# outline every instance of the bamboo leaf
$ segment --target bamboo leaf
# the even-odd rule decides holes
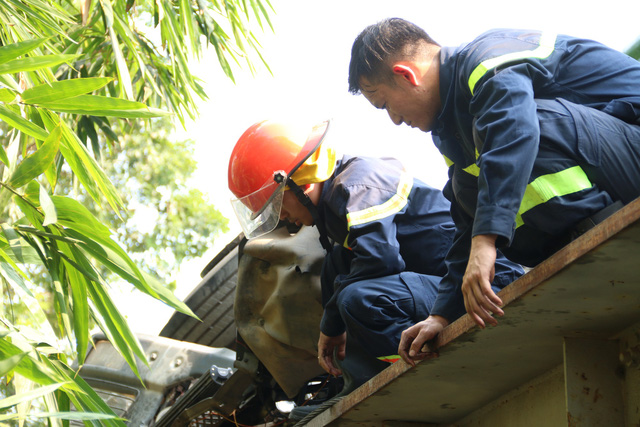
[[[19,263],[24,263],[24,259],[22,253],[22,247],[19,235],[14,228],[5,223],[0,224],[0,225],[7,239],[7,242],[11,249],[15,257]]]
[[[97,242],[85,236],[74,230],[65,230],[64,233],[74,239],[83,243],[81,248],[110,270],[118,275],[142,291],[145,292],[145,286],[142,282],[124,260],[113,251]]]
[[[198,37],[195,31],[193,19],[193,14],[191,8],[191,4],[190,0],[180,0],[180,18],[182,22],[182,26],[184,31],[186,31],[191,48],[195,47],[198,42]]]
[[[84,317],[88,310],[86,300],[87,293],[90,297],[98,311],[105,326],[105,332],[111,341],[125,359],[135,374],[139,377],[135,356],[146,362],[144,353],[137,339],[130,329],[125,319],[120,313],[103,286],[99,277],[94,280],[87,280],[86,276],[94,276],[96,273],[90,273],[85,276],[80,274],[89,272],[94,269],[89,260],[80,253],[72,248],[64,247],[65,251],[70,250],[69,257],[73,259],[75,268],[67,269],[73,291],[74,309],[74,323],[78,345],[79,363],[83,363],[86,346],[83,341],[85,336],[88,340],[88,315]],[[81,313],[75,313],[78,308]],[[83,315],[77,320],[78,315]]]
[[[65,234],[84,243],[80,247],[110,270],[129,282],[141,291],[155,298],[159,299],[176,310],[197,319],[197,317],[187,305],[176,297],[171,291],[161,284],[157,282],[152,278],[148,277],[142,273],[145,277],[145,283],[141,282],[132,269],[129,263],[123,260],[121,256],[109,248],[78,233],[72,230],[66,230]]]
[[[124,56],[118,40],[118,36],[114,28],[114,14],[111,2],[110,0],[100,0],[105,20],[105,24],[109,33],[112,49],[116,64],[118,77],[119,77],[118,82],[128,100],[133,100],[133,90],[128,65]]]
[[[24,91],[21,95],[23,102],[30,104],[36,104],[50,102],[54,102],[90,93],[103,87],[114,79],[101,76],[100,78],[80,78],[53,82],[49,84],[43,84]]]
[[[31,391],[8,397],[4,399],[0,400],[0,409],[7,408],[14,406],[22,402],[33,400],[45,395],[51,393],[59,388],[65,384],[63,383],[57,383],[41,387]],[[23,353],[23,355],[27,353]]]
[[[24,118],[12,111],[4,105],[0,105],[0,119],[1,119],[11,126],[39,140],[45,140],[49,133],[32,122]]]
[[[76,352],[78,356],[78,363],[83,365],[88,346],[89,336],[89,308],[87,300],[87,288],[90,282],[85,279],[76,268],[67,268],[68,283],[71,289],[71,293],[73,306],[73,325],[75,333],[76,343]]]
[[[33,295],[27,286],[25,280],[11,264],[6,262],[0,262],[0,275],[15,289],[20,289],[24,291],[29,296],[33,297]]]
[[[67,63],[72,61],[80,55],[60,54],[54,55],[44,55],[12,60],[0,65],[0,74],[11,74],[21,72],[32,71],[40,69],[53,67],[63,63]]]
[[[8,243],[6,243],[0,238],[0,258],[4,259],[11,264],[14,269],[26,279],[29,279],[19,268],[16,263],[20,261],[15,256]],[[33,247],[23,240],[21,238],[20,243],[23,260],[22,264],[34,264],[41,265],[42,261]]]
[[[18,82],[14,79],[12,75],[0,75],[0,83],[14,91],[19,93],[20,89]]]
[[[66,229],[66,234],[83,241],[88,248],[95,254],[100,254],[103,258],[107,255],[109,262],[104,265],[110,268],[115,268],[114,265],[119,266],[121,272],[126,272],[128,275],[133,276],[134,280],[130,282],[146,293],[158,299],[158,296],[154,289],[148,286],[145,278],[139,269],[122,248],[107,235],[91,232],[91,230],[86,228],[82,229],[78,227],[70,229],[77,231],[75,233]],[[106,253],[107,250],[113,254]],[[126,274],[123,278],[127,278]]]
[[[149,107],[142,103],[116,98],[94,95],[83,95],[72,98],[53,102],[43,102],[38,105],[56,111],[77,114],[83,114],[93,116],[107,116],[123,118],[147,118],[165,116],[171,115],[171,113],[154,108]]]
[[[16,97],[16,93],[12,90],[7,88],[1,88],[0,91],[0,102],[9,103],[13,102],[14,101]]]
[[[113,130],[107,118],[101,117],[91,117],[93,123],[98,126],[98,127],[105,135],[110,141],[114,142],[118,142],[118,136]]]
[[[25,353],[17,354],[6,359],[0,361],[0,377],[3,377],[17,366],[20,362],[28,353],[24,352]]]
[[[99,283],[93,282],[87,282],[87,289],[96,308],[101,315],[101,319],[105,322],[106,329],[104,332],[108,335],[109,340],[120,353],[134,373],[140,378],[134,354],[137,355],[140,360],[146,362],[146,358],[138,340],[129,327],[126,320],[120,313],[104,288]]]
[[[0,144],[0,161],[6,165],[8,167],[10,167],[10,162],[6,152],[4,148]]]
[[[37,331],[38,339],[44,340],[48,337],[54,339],[55,333],[49,322],[43,307],[37,299],[26,286],[13,286],[19,301],[27,309],[28,317],[26,320],[28,324],[32,325],[33,329]]]
[[[29,414],[29,418],[41,418],[45,419],[52,418],[56,418],[70,420],[88,421],[93,420],[122,420],[115,415],[99,413],[87,412],[73,412],[46,412]],[[16,413],[14,414],[0,415],[0,421],[5,421],[19,419],[21,415]]]
[[[105,19],[105,23],[107,28],[112,27],[114,18],[114,15],[112,6],[110,0],[100,0],[100,3],[102,7],[103,13]]]
[[[98,184],[98,180],[93,178],[94,174],[92,172],[93,168],[98,167],[94,163],[93,159],[88,155],[84,146],[75,140],[75,135],[70,132],[63,132],[63,138],[60,148],[60,152],[77,178],[82,184],[91,198],[100,206],[101,205],[100,192],[100,188]],[[56,126],[61,123],[58,116],[47,110],[41,110],[41,115],[48,129],[52,129]]]
[[[28,202],[24,199],[15,195],[12,199],[20,209],[25,216],[28,221],[36,228],[44,230],[41,224],[43,219],[43,215],[33,204]]]
[[[11,44],[1,47],[0,48],[0,65],[5,63],[29,52],[37,48],[46,42],[48,38],[39,38]]]
[[[196,314],[182,301],[175,296],[169,289],[162,284],[158,282],[154,279],[147,278],[147,282],[155,291],[159,295],[159,299],[174,309],[195,319],[200,320]]]
[[[63,126],[63,139],[59,149],[69,165],[89,194],[98,205],[101,205],[100,192],[103,194],[109,204],[119,216],[119,209],[123,208],[122,201],[115,188],[104,172],[96,162],[89,154],[85,146],[79,141],[77,136],[53,113],[48,112],[42,116],[46,119],[48,128],[52,128],[56,124]]]
[[[115,16],[114,25],[114,30],[120,34],[122,40],[127,46],[129,50],[129,55],[132,55],[138,65],[138,69],[142,73],[144,81],[157,93],[162,93],[149,70],[147,64],[142,56],[143,51],[149,52],[148,47],[140,37],[141,36],[129,27],[127,22],[121,16]],[[142,91],[147,87],[141,87]]]
[[[62,250],[58,251],[58,255],[80,273],[88,280],[99,282],[103,280],[95,269],[82,253],[74,251],[74,247],[68,247],[67,249],[72,253],[68,255]]]
[[[16,188],[21,187],[44,172],[51,164],[54,160],[59,149],[61,136],[61,131],[60,127],[56,127],[45,140],[42,146],[32,154],[23,160],[16,168],[8,184]]]
[[[125,59],[113,26],[109,26],[109,30],[114,56],[116,61],[118,77],[119,77],[119,82],[128,100],[132,100],[134,99],[130,73],[129,72],[128,65]]]
[[[56,240],[61,242],[70,244],[75,245],[83,242],[82,241],[68,237],[46,232],[32,227],[20,225],[19,224],[18,229],[25,234],[28,234],[43,237],[50,240]]]
[[[56,375],[47,366],[40,362],[33,359],[28,355],[21,360],[19,364],[14,367],[14,371],[28,379],[42,385],[49,385],[54,384],[57,382],[53,377]],[[7,338],[9,337],[3,337],[0,341],[0,360],[2,360],[24,353],[24,350],[12,343]]]
[[[79,393],[69,393],[65,395],[71,400],[78,411],[109,414],[115,415],[113,411],[82,378],[67,366],[54,360],[45,360],[52,365],[51,367],[56,369],[60,377],[66,380],[67,379],[74,381],[74,390],[77,389]],[[117,426],[126,427],[125,423],[116,418],[112,420],[107,420],[102,423],[107,426]]]
[[[42,225],[45,226],[56,223],[57,221],[57,215],[55,207],[51,199],[46,190],[43,186],[40,186],[40,193],[39,197],[40,205],[43,210],[45,217]]]
[[[25,2],[14,0],[8,0],[20,13],[14,13],[13,16],[15,19],[20,21],[20,24],[30,29],[30,32],[37,34],[48,33],[52,31],[66,37],[65,31],[57,23],[61,21],[68,25],[75,23],[73,18],[59,6],[54,3],[47,2],[43,2],[39,0],[32,0]],[[50,19],[54,17],[57,19]]]
[[[48,269],[52,282],[54,285],[54,304],[56,311],[60,330],[65,332],[65,336],[69,338],[70,341],[73,336],[73,331],[71,324],[69,312],[70,312],[65,293],[58,275],[60,263],[52,258],[48,265]]]
[[[40,184],[35,181],[30,181],[24,189],[24,196],[34,207],[39,208],[39,194]]]
[[[51,199],[56,209],[59,224],[77,231],[85,235],[94,236],[109,237],[111,232],[106,226],[96,219],[94,215],[89,210],[76,200],[62,196],[51,196]]]

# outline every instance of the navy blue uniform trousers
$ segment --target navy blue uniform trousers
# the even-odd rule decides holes
[[[584,203],[569,203],[563,209],[552,203],[532,210],[529,225],[517,229],[510,247],[501,249],[509,259],[527,265],[536,265],[569,241],[573,226],[582,219],[617,201],[626,204],[640,196],[640,126],[630,124],[598,110],[559,99],[555,100],[536,100],[541,133],[539,152],[534,164],[533,175],[543,175],[550,159],[567,162],[567,167],[576,165],[582,168],[594,187],[588,194],[577,194],[573,197],[581,197]]]
[[[359,347],[367,354],[374,357],[382,357],[397,355],[401,334],[404,330],[427,318],[435,301],[441,277],[406,271],[398,274],[359,281],[342,288],[339,293],[337,303],[340,315],[345,324],[348,348]],[[349,250],[340,246],[334,246],[333,251],[325,257],[321,274],[322,284],[333,284],[337,275],[349,273],[352,256]],[[326,285],[322,288],[325,297],[334,290],[326,289]],[[493,286],[493,291],[498,292],[501,288]],[[350,356],[349,349],[346,357]],[[358,354],[363,352],[350,352]]]

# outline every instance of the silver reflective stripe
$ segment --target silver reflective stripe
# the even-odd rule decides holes
[[[396,192],[392,197],[382,204],[374,206],[358,211],[347,213],[347,225],[349,231],[352,227],[379,220],[394,214],[402,210],[406,205],[413,186],[413,177],[403,172],[400,177]],[[344,247],[350,249],[348,244],[349,232],[343,244]]]
[[[348,228],[381,219],[396,213],[403,209],[406,204],[413,185],[413,179],[410,175],[403,173],[400,178],[396,193],[392,197],[382,204],[355,212],[347,213]]]

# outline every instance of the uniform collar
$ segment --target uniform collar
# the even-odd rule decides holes
[[[436,135],[444,129],[450,117],[454,102],[454,97],[455,55],[457,54],[458,48],[446,47],[442,47],[440,51],[440,66],[439,75],[441,104],[442,106],[441,111],[437,119],[436,126],[433,128]]]

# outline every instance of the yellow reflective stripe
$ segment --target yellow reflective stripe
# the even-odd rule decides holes
[[[480,170],[478,166],[474,163],[473,163],[462,170],[478,178]]]
[[[472,94],[473,94],[476,83],[486,74],[486,72],[492,69],[508,62],[520,60],[528,58],[537,58],[542,59],[548,57],[553,51],[555,47],[556,34],[551,34],[543,33],[540,38],[539,45],[538,47],[532,50],[513,52],[493,58],[484,61],[476,67],[469,77],[468,83]]]
[[[473,163],[462,170],[474,176],[478,177],[480,172],[479,166],[475,163]],[[480,155],[476,147],[475,152],[476,160],[478,159]]]
[[[571,194],[586,189],[591,188],[592,184],[580,166],[575,166],[556,173],[544,175],[537,178],[527,186],[518,212],[516,216],[516,229],[523,224],[522,215],[534,207],[546,202],[555,197]]]
[[[396,193],[388,200],[382,204],[358,211],[347,214],[348,229],[354,226],[381,219],[398,212],[403,209],[406,204],[413,185],[413,177],[403,173],[400,178]]]
[[[463,171],[468,172],[467,173],[477,177],[479,176],[480,168],[474,163],[464,168],[463,167]],[[447,167],[451,167],[454,163],[454,162],[444,155],[443,156],[447,165]],[[476,159],[480,158],[479,157],[479,154],[476,147],[475,153],[476,155]]]
[[[387,356],[377,357],[377,359],[383,361],[383,362],[387,362],[392,364],[400,360],[400,356],[398,355],[391,355]]]

